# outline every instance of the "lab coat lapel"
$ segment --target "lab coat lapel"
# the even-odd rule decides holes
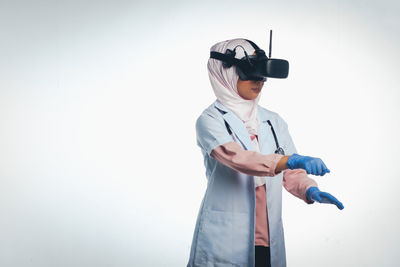
[[[254,150],[253,144],[250,138],[250,136],[246,128],[244,123],[231,111],[229,110],[218,101],[215,101],[215,106],[219,109],[225,112],[223,115],[224,120],[227,122],[231,129],[236,135],[243,145],[247,150]]]
[[[259,123],[258,133],[258,137],[260,148],[261,153],[266,155],[271,154],[273,154],[276,148],[275,147],[275,143],[273,135],[270,126],[267,121],[268,119],[272,119],[267,117],[265,113],[262,112],[260,106],[258,109],[258,117],[260,124]],[[266,177],[266,191],[267,203],[270,203],[271,199],[272,181],[271,177]]]
[[[261,110],[259,106],[258,108],[258,116],[259,124],[258,133],[258,137],[260,148],[261,153],[264,154],[273,154],[276,148],[274,139],[270,126],[267,121],[272,119],[265,116],[265,115]]]

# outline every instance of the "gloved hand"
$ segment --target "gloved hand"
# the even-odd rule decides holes
[[[316,201],[320,203],[325,203],[332,204],[336,205],[341,211],[344,207],[343,204],[330,194],[326,192],[322,192],[317,188],[319,187],[309,187],[306,192],[306,196],[309,201]]]
[[[287,167],[290,169],[296,169],[300,168],[306,170],[307,174],[319,175],[322,176],[331,171],[329,170],[321,159],[307,156],[302,156],[295,153],[294,154],[290,156],[287,162]]]

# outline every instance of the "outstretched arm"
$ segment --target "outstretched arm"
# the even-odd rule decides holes
[[[244,150],[237,142],[228,142],[213,149],[210,155],[222,164],[235,170],[249,175],[262,176],[274,176],[284,170],[289,169],[300,168],[305,169],[307,173],[311,173],[317,175],[323,175],[329,171],[320,159],[294,154],[291,156],[285,156],[278,154],[271,154],[267,155],[254,151]]]
[[[255,151],[244,150],[238,143],[234,142],[228,142],[213,149],[210,155],[222,164],[231,168],[235,170],[249,175],[260,176],[269,176],[271,177],[276,175],[276,171],[286,167],[284,161],[280,162],[284,155],[274,154],[265,155]]]

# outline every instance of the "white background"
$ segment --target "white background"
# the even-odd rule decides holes
[[[195,120],[215,99],[208,77],[206,65],[210,47],[219,41],[242,37],[252,40],[264,49],[268,50],[268,29],[274,29],[272,56],[290,61],[290,74],[287,80],[269,79],[264,85],[260,105],[279,113],[287,122],[299,154],[321,157],[331,170],[331,174],[315,178],[320,189],[336,196],[346,207],[341,211],[332,205],[318,204],[308,205],[284,191],[283,206],[288,266],[398,266],[400,233],[399,200],[397,194],[400,183],[398,155],[399,149],[399,67],[400,5],[398,1],[316,1],[123,1],[4,1],[0,1],[0,266],[33,266],[37,267],[72,266],[186,266],[196,218],[207,185],[201,152],[195,140]]]

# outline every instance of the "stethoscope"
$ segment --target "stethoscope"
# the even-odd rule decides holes
[[[285,155],[284,151],[282,147],[280,147],[276,134],[272,125],[270,121],[271,120],[267,120],[267,121],[271,128],[271,130],[273,134],[275,142],[277,149],[273,152],[276,154],[278,154]],[[224,121],[229,134],[231,135],[232,133],[229,126],[226,121]]]
[[[274,153],[277,154],[285,155],[283,148],[279,146],[278,140],[276,136],[276,134],[272,125],[270,121],[268,119],[267,121],[271,128],[271,130],[273,134],[277,149],[276,149]]]

